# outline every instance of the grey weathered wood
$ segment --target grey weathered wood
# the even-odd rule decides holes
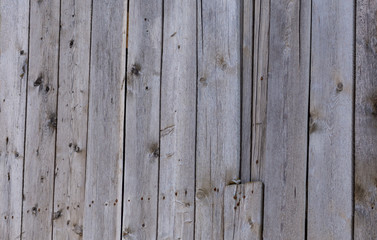
[[[281,1],[271,1],[270,10],[270,31],[269,46],[268,81],[266,140],[266,150],[261,173],[265,187],[263,239],[305,239],[306,185],[308,117],[309,92],[310,46],[311,2],[307,1],[292,0],[283,0]]]
[[[163,53],[161,87],[161,111],[160,150],[160,167],[158,225],[158,239],[194,239],[194,215],[195,171],[196,101],[196,25],[192,23],[196,16],[196,0],[177,1],[173,0],[164,0]]]
[[[27,60],[28,50],[29,4],[29,0],[2,0],[0,3],[0,239],[15,239],[19,237],[21,233],[22,193],[23,166],[24,154],[25,116],[26,100],[26,89],[28,64]]]
[[[123,160],[123,143],[124,107],[126,48],[127,1],[123,0],[116,0],[112,1],[93,1],[92,23],[90,77],[89,106],[87,150],[87,157],[83,235],[83,239],[120,239],[121,225],[122,188]]]
[[[377,157],[377,84],[377,24],[377,2],[368,0],[357,0],[356,45],[356,80],[355,135],[355,212],[354,239],[377,239],[377,230],[376,226],[377,218],[376,206],[377,196],[377,172],[376,174],[377,165],[376,161]]]
[[[313,0],[312,5],[312,43],[310,105],[310,121],[309,158],[308,199],[308,239],[352,239],[353,191],[353,159],[352,155],[353,143],[353,63],[354,9],[354,1],[350,0],[325,1],[321,0]]]
[[[160,122],[160,88],[162,33],[162,0],[141,0],[139,1],[130,1],[129,12],[127,75],[126,125],[124,191],[123,224],[122,234],[124,239],[156,239],[157,230],[158,188],[158,177],[160,148],[159,144]]]
[[[25,142],[24,196],[22,232],[22,239],[50,239],[52,234],[53,193],[55,153],[55,143],[57,120],[58,65],[59,43],[59,27],[60,1],[56,0],[50,1],[31,1],[30,6],[30,34],[29,67],[27,106],[26,137]]]
[[[250,181],[251,167],[251,143],[252,137],[251,133],[252,107],[252,102],[253,62],[253,38],[254,6],[254,1],[250,0],[244,0],[243,3],[242,36],[242,110],[241,147],[241,179],[244,183]]]
[[[253,59],[254,57],[253,66],[253,91],[252,124],[251,169],[251,180],[261,180],[261,167],[263,166],[265,159],[265,154],[266,122],[267,100],[268,70],[269,32],[270,8],[270,0],[255,0],[254,4],[254,50]]]
[[[82,233],[84,209],[85,166],[86,158],[87,125],[88,103],[89,71],[90,43],[91,0],[80,1],[70,0],[61,2],[61,21],[60,44],[59,79],[58,107],[56,155],[53,227],[53,239],[82,239]]]
[[[262,217],[263,209],[263,186],[262,182],[252,182],[250,183],[226,186],[224,196],[224,239],[229,240],[262,240],[262,227],[263,221]]]
[[[240,1],[198,1],[198,86],[197,131],[196,188],[196,206],[195,239],[214,239],[219,240],[223,239],[223,200],[225,186],[233,180],[239,178],[240,162],[240,127],[241,123],[240,114],[240,78],[241,74],[240,67],[241,58],[240,53]]]

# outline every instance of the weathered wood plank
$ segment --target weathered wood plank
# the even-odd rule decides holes
[[[264,217],[264,239],[305,239],[306,189],[307,149],[308,130],[309,90],[311,5],[310,1],[290,0],[281,1],[271,1],[270,10],[270,25],[268,79],[268,91],[266,137],[266,151],[261,175],[265,186]]]
[[[263,221],[262,217],[263,209],[263,186],[262,182],[252,182],[250,183],[226,186],[224,196],[224,239],[229,240],[262,240],[262,227]]]
[[[252,109],[252,99],[253,91],[252,93],[253,73],[253,40],[254,30],[253,26],[254,18],[254,1],[250,0],[244,0],[242,9],[243,13],[242,26],[242,92],[242,107],[241,112],[242,116],[241,137],[241,180],[244,182],[250,182],[251,166],[251,145],[252,137],[251,133]]]
[[[85,200],[84,196],[87,130],[88,98],[90,45],[91,0],[80,1],[70,0],[61,2],[61,21],[60,44],[59,79],[58,106],[55,178],[53,229],[53,239],[81,239],[83,226],[84,204]]]
[[[142,0],[138,1],[130,1],[129,12],[128,50],[127,71],[126,129],[125,158],[123,227],[122,234],[124,239],[155,239],[157,232],[158,186],[158,177],[160,148],[159,144],[160,126],[160,88],[162,33],[162,0]]]
[[[160,170],[158,224],[158,239],[194,239],[194,226],[195,160],[196,122],[196,79],[197,75],[196,62],[196,25],[192,23],[196,16],[196,0],[177,1],[173,0],[164,0],[163,53],[161,87],[161,119],[160,142]]]
[[[30,42],[27,108],[25,151],[24,188],[23,222],[22,239],[51,239],[52,231],[53,195],[55,152],[55,145],[57,121],[58,66],[59,42],[59,31],[60,1],[56,0],[50,1],[31,1],[30,6]]]
[[[240,65],[241,61],[240,50],[240,1],[198,1],[198,88],[197,131],[196,198],[196,210],[195,239],[214,239],[219,240],[223,239],[223,224],[224,190],[226,185],[233,180],[239,178],[240,162],[240,127],[241,123],[240,112],[241,99],[240,94],[240,78],[241,74]]]
[[[122,177],[123,171],[123,144],[124,106],[126,50],[127,0],[115,0],[111,1],[93,1],[92,23],[90,77],[87,153],[84,218],[83,235],[84,239],[119,239],[121,230]]]
[[[270,9],[270,0],[255,0],[254,4],[254,45],[253,78],[253,89],[252,126],[251,167],[251,180],[261,180],[261,167],[263,166],[265,159],[266,123],[267,101],[268,70],[269,31]]]
[[[310,128],[308,196],[308,239],[352,239],[353,193],[353,159],[352,154],[353,150],[353,64],[354,10],[354,0],[339,0],[333,1],[313,0],[312,5],[312,43],[310,105]]]
[[[369,0],[357,0],[356,45],[356,76],[355,133],[355,212],[354,239],[377,239],[377,230],[376,226],[377,218],[377,213],[375,209],[377,198],[377,165],[376,161],[377,157],[377,80],[377,24],[377,2]]]
[[[26,91],[28,63],[27,57],[28,51],[29,0],[4,0],[0,2],[0,124],[0,212],[0,239],[15,239],[19,237],[21,233],[22,195],[23,164],[24,156],[24,145],[26,102]]]

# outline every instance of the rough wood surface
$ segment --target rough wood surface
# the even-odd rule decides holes
[[[89,72],[90,42],[91,0],[80,1],[70,0],[61,2],[60,56],[59,67],[59,81],[57,125],[56,159],[55,176],[54,204],[53,225],[53,239],[82,239],[82,235],[84,208],[85,167],[86,159],[87,124],[88,104]]]
[[[26,90],[28,63],[27,59],[28,51],[29,0],[2,0],[0,3],[0,239],[15,239],[19,237],[21,233],[22,193],[23,166],[24,154],[25,116],[26,102]]]
[[[235,179],[239,179],[240,165],[240,127],[241,123],[240,114],[240,78],[241,74],[240,69],[241,58],[240,53],[240,1],[198,1],[198,92],[197,125],[196,206],[195,239],[209,239],[223,240],[223,200],[225,186]]]
[[[308,239],[352,239],[353,209],[353,87],[353,67],[354,11],[354,0],[339,0],[333,1],[313,0],[312,5],[312,42],[310,105],[309,171],[308,186],[308,230],[307,235]]]
[[[192,23],[196,16],[196,0],[179,1],[173,0],[164,0],[164,6],[163,49],[161,91],[161,119],[160,142],[160,167],[158,225],[158,239],[194,239],[194,226],[195,162],[196,104],[196,25]]]
[[[262,179],[265,185],[264,217],[264,229],[263,233],[264,239],[305,239],[306,184],[307,149],[308,119],[309,87],[310,47],[310,2],[284,0],[282,1],[271,1],[270,20],[269,60],[268,69],[269,74],[268,81],[267,123],[266,128],[266,151],[262,171]]]
[[[22,234],[22,239],[50,239],[52,234],[53,196],[55,153],[55,145],[57,121],[58,66],[59,46],[59,33],[60,1],[56,0],[49,1],[31,1],[30,6],[30,35],[29,70],[28,84],[26,133],[25,146],[24,192]]]
[[[121,230],[123,155],[124,106],[126,51],[127,0],[114,0],[112,1],[94,1],[92,13],[92,30],[90,70],[89,110],[88,123],[87,158],[85,194],[83,239],[120,239]],[[76,231],[80,231],[79,227]]]
[[[229,240],[262,240],[262,227],[263,221],[262,217],[263,211],[263,186],[262,182],[252,182],[250,183],[235,185],[230,185],[226,186],[224,196],[224,239]]]
[[[123,221],[122,235],[124,239],[155,239],[157,233],[158,181],[160,150],[159,142],[160,130],[160,85],[162,41],[162,0],[142,0],[138,1],[130,1],[129,12],[127,75],[126,124],[125,155],[124,194]]]
[[[253,92],[252,135],[252,142],[251,151],[252,155],[251,160],[251,179],[256,181],[261,179],[261,167],[263,166],[265,159],[266,118],[267,106],[267,96],[268,74],[268,62],[269,40],[269,31],[270,9],[270,0],[255,0],[254,4],[254,52],[253,59],[254,57],[253,66]]]
[[[253,26],[254,18],[254,1],[250,0],[243,0],[242,13],[243,19],[241,19],[242,35],[242,79],[242,95],[241,112],[242,116],[241,137],[241,180],[244,182],[250,182],[251,166],[251,143],[252,137],[251,133],[252,105],[252,97],[253,67],[253,44],[254,24]]]
[[[355,190],[354,194],[355,204],[355,224],[354,239],[377,239],[377,230],[376,226],[377,218],[376,206],[377,196],[377,146],[377,71],[377,6],[377,2],[370,0],[357,0],[356,45],[356,88],[355,129]]]

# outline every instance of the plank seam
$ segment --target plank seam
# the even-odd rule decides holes
[[[88,82],[88,86],[87,109],[87,121],[86,128],[87,126],[86,137],[86,150],[88,153],[88,144],[89,124],[89,118],[90,98],[90,92],[91,72],[91,66],[92,46],[92,37],[93,9],[93,0],[91,2],[91,7],[90,12],[91,10],[90,17],[90,33],[89,52],[89,65]],[[83,185],[84,190],[83,188],[84,193],[86,192],[85,190],[86,186],[87,174],[86,175],[87,169],[87,164],[88,154],[86,154],[85,161],[85,182]],[[85,203],[86,195],[84,195],[84,205]],[[85,211],[83,217],[83,219],[85,215]]]
[[[158,239],[158,233],[159,225],[158,227],[159,211],[159,204],[160,184],[160,166],[161,138],[161,91],[162,87],[161,86],[162,80],[162,76],[163,56],[164,34],[164,7],[164,0],[162,0],[162,9],[161,38],[161,49],[160,70],[160,79],[159,100],[159,142],[158,146],[159,150],[158,161],[157,185],[157,197],[156,226],[156,240]]]
[[[356,177],[355,179],[356,174],[355,163],[356,159],[355,158],[355,148],[356,144],[355,139],[356,133],[355,129],[356,125],[355,119],[356,121],[356,59],[357,61],[356,45],[357,31],[356,33],[357,27],[357,0],[354,0],[353,10],[354,10],[353,36],[353,80],[352,105],[352,111],[353,109],[352,118],[352,172],[352,180],[353,178],[352,185],[352,216],[351,223],[352,221],[351,230],[351,239],[354,239],[355,235],[355,185]]]
[[[29,68],[30,48],[30,32],[31,4],[31,0],[29,0],[29,5],[28,26],[28,40],[27,61],[27,72],[26,83],[25,104],[25,109],[24,130],[24,144],[23,155],[22,184],[22,190],[21,195],[22,193],[21,210],[21,214],[20,235],[20,240],[22,240],[22,239],[23,231],[22,233],[23,225],[23,221],[24,193],[24,182],[25,164],[26,158],[25,160],[26,148],[26,143],[27,123],[27,116],[28,96],[28,90],[29,72]]]
[[[196,1],[196,47],[195,52],[196,50],[196,57],[195,55],[196,61],[196,82],[195,111],[195,131],[194,156],[195,160],[194,161],[195,166],[194,167],[194,197],[193,222],[193,237],[195,240],[196,228],[196,190],[197,186],[196,182],[197,174],[197,168],[196,170],[197,164],[197,141],[198,133],[197,129],[198,123],[197,125],[198,119],[198,112],[197,114],[198,106],[198,82],[199,78],[198,63],[199,63],[198,56],[198,31],[199,33],[198,26],[198,15],[199,17],[198,10],[198,1]]]
[[[306,170],[306,181],[305,212],[304,237],[307,239],[308,233],[308,202],[309,196],[308,198],[309,186],[309,157],[310,151],[309,153],[310,141],[310,122],[311,116],[310,112],[311,92],[311,78],[312,56],[312,20],[313,4],[313,0],[311,0],[310,5],[311,5],[310,10],[310,29],[309,58],[309,74],[308,95],[308,108],[307,129],[307,149]],[[301,0],[300,3],[301,5]]]
[[[240,110],[241,108],[240,115],[240,145],[239,160],[240,164],[239,175],[238,179],[242,179],[242,163],[246,160],[242,158],[243,149],[242,147],[243,143],[243,123],[243,110],[242,112],[243,106],[243,83],[244,79],[243,72],[243,46],[244,38],[243,40],[244,34],[244,23],[243,25],[244,19],[244,0],[241,0],[240,5],[240,25],[239,29],[240,33],[240,44],[239,48],[240,54],[240,101]]]
[[[58,120],[58,116],[59,88],[60,68],[60,56],[61,36],[61,1],[63,0],[59,0],[59,24],[58,41],[59,47],[58,45],[57,65],[57,83],[56,104],[56,108],[55,106],[56,113],[56,117]],[[54,175],[52,181],[52,186],[53,184],[52,191],[52,215],[54,215],[55,193],[55,181],[56,175],[55,177],[56,161],[57,138],[58,132],[57,133],[57,128],[56,126],[55,135],[54,160],[53,169]],[[54,233],[54,229],[53,231],[54,226],[54,222],[52,216],[51,217],[51,239],[53,239]],[[58,124],[58,121],[56,121],[56,124]]]
[[[123,236],[123,220],[124,208],[124,203],[125,183],[125,169],[124,171],[125,165],[125,156],[126,130],[126,122],[127,92],[127,88],[126,83],[127,85],[128,71],[128,41],[129,21],[129,0],[127,0],[127,10],[126,37],[126,46],[125,67],[125,71],[124,82],[125,80],[124,87],[124,109],[123,130],[123,140],[122,144],[123,148],[123,163],[122,184],[122,191],[121,195],[122,199],[121,211],[120,236],[120,240],[122,240]]]

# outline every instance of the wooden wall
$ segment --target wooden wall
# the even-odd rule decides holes
[[[377,239],[376,221],[377,183],[377,5],[374,0],[280,0],[217,0],[0,0],[0,239],[66,239],[202,239],[225,240],[234,239]]]

